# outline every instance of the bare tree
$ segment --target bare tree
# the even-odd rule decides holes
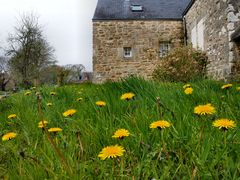
[[[20,21],[19,19],[18,24],[15,28],[14,34],[9,35],[8,41],[9,47],[7,50],[7,54],[11,57],[9,62],[10,66],[14,73],[18,74],[19,81],[25,85],[29,84],[35,79],[39,80],[41,69],[56,63],[53,56],[54,50],[49,44],[43,34],[42,28],[39,24],[38,17],[32,14],[28,15],[21,15]]]

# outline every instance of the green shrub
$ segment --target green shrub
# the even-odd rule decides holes
[[[191,47],[185,47],[187,46],[183,47],[179,47],[172,50],[168,56],[162,58],[153,73],[153,79],[159,81],[172,81],[170,82],[179,81],[186,82],[200,77],[204,77],[206,72],[207,61],[207,57],[203,52],[196,50]]]

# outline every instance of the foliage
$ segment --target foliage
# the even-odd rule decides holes
[[[192,83],[193,93],[189,95],[185,94],[182,83],[160,83],[150,82],[139,79],[131,78],[118,83],[107,83],[102,85],[84,84],[72,86],[52,87],[41,87],[34,89],[30,95],[26,97],[24,91],[18,94],[14,94],[8,98],[0,101],[1,114],[0,118],[1,124],[0,129],[1,135],[11,132],[18,133],[14,139],[0,143],[0,178],[5,179],[138,179],[237,179],[240,175],[240,154],[239,145],[240,139],[239,118],[239,94],[234,85],[227,89],[221,89],[222,83],[206,80]],[[101,160],[98,156],[104,147],[117,145],[124,147],[125,152],[121,156],[114,159]],[[42,119],[48,121],[47,128],[62,128],[61,132],[49,134],[63,156],[60,156],[50,142],[45,131],[37,126]],[[212,125],[213,120],[224,118],[235,120],[237,127],[227,130],[220,130]],[[213,115],[194,115],[194,108],[209,103],[217,109]],[[150,124],[159,120],[166,120],[172,125],[164,129],[150,129]],[[125,129],[129,131],[130,135],[121,139],[112,138],[117,129]],[[134,98],[127,100],[119,99],[123,94],[129,92],[135,93]],[[61,114],[70,109],[77,109],[76,113],[71,116],[65,117]],[[41,92],[41,108],[39,109],[34,91]],[[106,106],[98,107],[95,103],[100,100],[106,102]],[[7,119],[9,114],[17,114],[16,119]],[[49,102],[53,103],[51,107],[46,106]],[[50,95],[50,92],[56,92],[55,96]],[[7,104],[8,108],[1,108]],[[81,101],[76,100],[81,97]]]
[[[172,50],[168,56],[161,58],[159,64],[153,73],[153,78],[158,81],[172,81],[170,82],[179,81],[186,82],[204,76],[206,72],[207,60],[207,58],[205,54],[200,51],[196,50],[191,47],[187,47],[183,46],[185,47],[178,47]]]
[[[57,82],[58,76],[57,78],[58,71],[60,67],[61,66],[56,65],[53,65],[46,67],[41,70],[40,83],[46,85],[53,85],[55,84],[56,86]]]
[[[46,67],[41,70],[41,75],[40,80],[41,84],[57,84],[61,86],[61,85],[68,84],[74,82],[80,82],[82,77],[82,74],[85,68],[84,67],[82,64],[70,64],[62,66],[56,65],[54,65]]]
[[[28,15],[23,15],[20,20],[18,24],[15,28],[15,32],[9,36],[8,40],[9,48],[7,49],[7,53],[10,57],[10,65],[12,72],[20,83],[27,85],[33,83],[33,79],[39,80],[41,69],[47,66],[55,63],[53,56],[54,49],[50,46],[46,39],[43,35],[42,29],[38,21],[38,17],[32,14]]]
[[[58,66],[57,71],[57,84],[60,86],[65,85],[67,82],[67,77],[69,76],[70,72],[70,70],[63,66]]]

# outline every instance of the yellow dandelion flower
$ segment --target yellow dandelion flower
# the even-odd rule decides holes
[[[27,96],[31,94],[31,93],[32,92],[28,91],[23,94],[26,96]]]
[[[160,121],[156,121],[152,123],[151,123],[149,127],[153,129],[157,128],[161,130],[162,129],[164,129],[171,126],[171,125],[168,121],[164,120],[158,120]]]
[[[193,90],[193,88],[189,87],[190,88],[186,88],[184,91],[184,93],[188,95],[191,94],[192,94]]]
[[[50,92],[50,95],[54,96],[55,94],[56,96],[56,92]]]
[[[220,88],[223,89],[228,89],[234,85],[232,84],[227,84],[225,85],[224,85]]]
[[[135,94],[130,92],[128,93],[123,94],[120,98],[122,100],[130,100],[135,97]]]
[[[12,139],[16,137],[17,135],[17,134],[13,132],[10,132],[2,136],[2,141],[7,141]]]
[[[8,117],[8,119],[13,119],[17,117],[17,115],[15,114],[10,114]]]
[[[214,106],[213,106],[209,103],[205,105],[200,105],[194,108],[194,113],[199,115],[203,115],[214,114],[216,111]]]
[[[36,90],[36,87],[35,86],[30,88],[33,90]]]
[[[107,158],[114,158],[119,157],[124,155],[122,154],[126,151],[125,150],[122,146],[116,145],[112,146],[108,146],[102,149],[103,150],[99,153],[98,157],[103,160],[105,160]]]
[[[190,88],[191,88],[191,84],[185,84],[183,87],[183,89]]]
[[[41,120],[38,124],[39,129],[40,128],[44,128],[48,123],[48,121],[44,120],[42,122]]]
[[[106,102],[102,101],[98,101],[97,100],[96,105],[100,107],[106,106]]]
[[[240,87],[237,87],[236,90],[239,91],[240,91]]]
[[[83,98],[77,98],[78,103],[79,102],[83,100]]]
[[[129,136],[130,134],[128,130],[124,129],[118,129],[114,134],[112,137],[112,138],[116,138],[123,139],[125,137]]]
[[[63,130],[61,128],[56,127],[48,129],[48,132],[55,132],[53,133],[61,132]]]
[[[52,103],[47,103],[47,107],[48,105],[49,107],[53,105]]]
[[[69,117],[70,115],[70,117],[74,115],[72,114],[75,114],[77,111],[74,109],[70,109],[66,111],[63,113],[64,118],[65,117]]]
[[[227,119],[218,119],[213,122],[213,126],[218,128],[221,129],[226,130],[236,127],[236,125],[234,121]]]

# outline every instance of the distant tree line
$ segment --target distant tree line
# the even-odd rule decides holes
[[[76,81],[81,80],[81,75],[84,69],[85,69],[83,65],[79,64],[62,66],[56,65],[56,60],[54,56],[54,49],[49,43],[46,38],[43,34],[43,29],[39,23],[39,17],[33,14],[25,14],[20,17],[17,24],[14,28],[14,33],[9,35],[8,40],[8,46],[5,50],[5,55],[0,56],[0,87],[3,92],[6,88],[6,85],[11,81],[13,85],[11,86],[21,86],[27,88],[31,86],[35,86],[46,83],[51,84],[57,84],[61,85],[67,82]]]

